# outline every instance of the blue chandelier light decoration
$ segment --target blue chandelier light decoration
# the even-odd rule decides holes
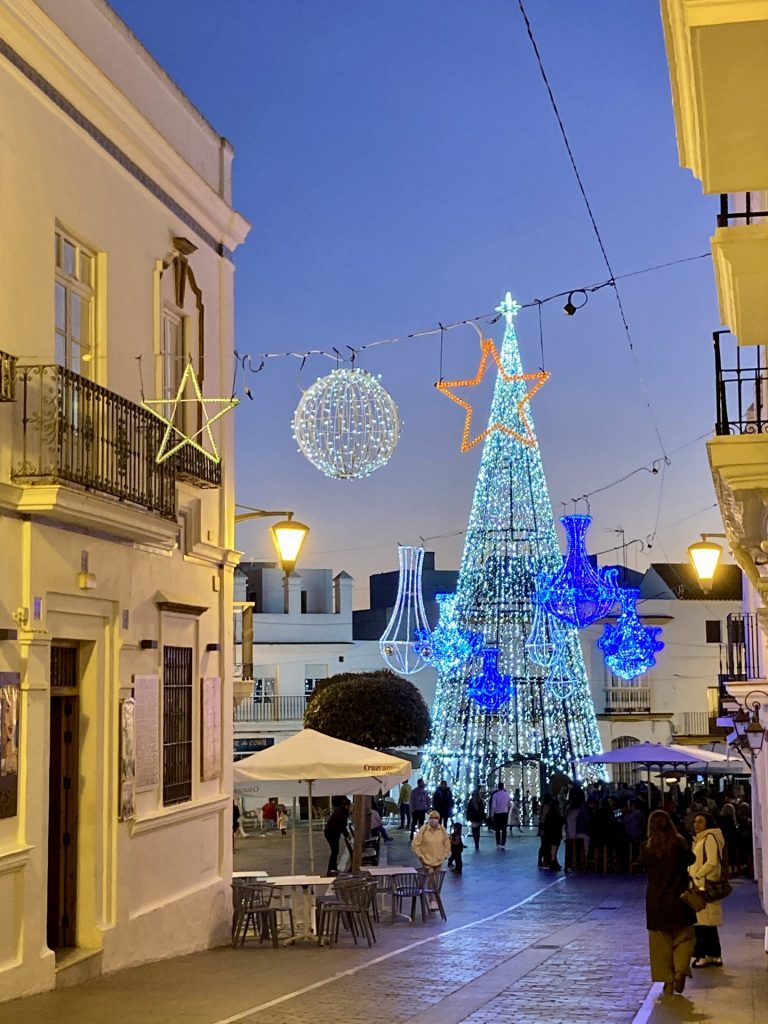
[[[435,668],[441,673],[448,674],[459,670],[481,653],[484,645],[483,634],[461,628],[459,616],[457,612],[457,594],[437,593],[435,597],[439,607],[439,617],[437,625],[430,635],[429,630],[420,628],[415,631],[414,649],[427,663]]]
[[[483,652],[483,662],[481,672],[469,680],[467,691],[470,698],[481,707],[488,711],[494,712],[498,711],[511,700],[514,690],[511,675],[501,675],[498,666],[499,652],[497,648],[485,648]]]
[[[585,541],[587,529],[592,521],[591,516],[575,514],[561,517],[567,540],[567,552],[561,569],[553,575],[540,581],[538,599],[543,605],[544,609],[566,624],[581,629],[607,615],[618,598],[616,581],[618,569],[601,569],[593,567],[587,554]]]
[[[558,619],[549,613],[544,606],[542,598],[546,585],[546,573],[540,572],[537,576],[535,589],[531,597],[534,610],[533,622],[525,646],[528,658],[532,663],[540,667],[547,668],[550,664],[557,647],[562,641],[563,628]]]
[[[567,643],[564,636],[556,645],[549,666],[549,670],[544,685],[546,691],[554,700],[565,701],[569,699],[578,687],[579,682],[574,673]]]
[[[386,663],[393,671],[405,675],[413,674],[426,667],[427,662],[417,647],[414,637],[418,634],[428,637],[430,633],[422,598],[422,572],[424,547],[398,545],[399,565],[398,589],[395,606],[386,629],[379,642],[381,655]]]
[[[661,627],[646,627],[642,625],[636,611],[636,604],[640,591],[634,588],[625,588],[618,591],[621,610],[616,625],[606,625],[602,636],[597,642],[603,653],[605,662],[614,675],[626,680],[631,680],[643,674],[656,663],[655,654],[664,649],[664,643],[657,639],[662,631]]]

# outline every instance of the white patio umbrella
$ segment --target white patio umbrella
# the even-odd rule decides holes
[[[264,781],[279,783],[280,791],[293,788],[289,784],[298,783],[297,793],[307,795],[309,808],[309,840],[310,866],[314,871],[314,851],[312,827],[312,796],[330,796],[340,794],[374,794],[406,780],[412,772],[412,765],[408,760],[334,738],[310,729],[304,730],[275,745],[234,763],[235,785]],[[292,860],[295,860],[295,824],[296,816],[294,807],[292,838]]]
[[[658,743],[644,742],[617,749],[583,757],[581,761],[588,764],[606,763],[611,764],[639,764],[647,768],[649,784],[651,768],[657,768],[661,774],[666,769],[684,769],[684,765],[703,764],[701,757],[687,752],[689,748],[668,746]]]

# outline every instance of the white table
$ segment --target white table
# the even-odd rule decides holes
[[[285,940],[288,944],[304,941],[314,941],[316,937],[314,925],[314,887],[323,885],[328,886],[334,882],[336,878],[316,875],[270,876],[266,880],[276,888],[301,889],[302,893],[303,912],[300,933]]]
[[[268,872],[261,870],[250,870],[248,871],[233,871],[232,876],[233,880],[237,879],[240,880],[254,880],[258,881],[267,879]]]
[[[390,877],[403,874],[409,875],[417,873],[417,868],[410,866],[389,865],[385,866],[365,868],[366,872],[373,877]],[[410,916],[401,913],[396,916],[393,910],[392,917],[393,924],[397,916],[401,917],[407,921],[411,921]],[[386,896],[386,892],[379,890],[376,897],[382,897]],[[380,904],[383,911],[383,899]],[[388,890],[391,891],[391,882]]]

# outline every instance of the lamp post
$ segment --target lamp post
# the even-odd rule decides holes
[[[764,703],[768,703],[768,693],[761,690],[754,690],[747,694],[737,713],[732,718],[734,728],[740,740],[745,741],[753,757],[760,753],[763,747],[766,736],[766,730],[760,719],[761,702],[749,700],[758,694],[765,698]]]
[[[723,549],[721,545],[709,542],[708,538],[714,537],[726,539],[726,535],[721,533],[701,533],[701,540],[689,546],[688,553],[701,588],[704,593],[709,593],[713,580]]]
[[[310,528],[302,523],[293,519],[293,511],[257,509],[236,503],[236,508],[245,510],[235,514],[235,525],[257,518],[285,518],[271,527],[270,531],[284,576],[288,577],[294,569]],[[243,676],[239,686],[235,687],[235,706],[253,690],[253,604],[247,603],[242,610],[242,652]]]
[[[258,509],[238,504],[235,507],[247,510],[235,515],[235,525],[255,518],[272,517],[286,517],[283,521],[273,525],[270,530],[282,569],[287,577],[294,569],[305,540],[309,532],[309,527],[302,523],[293,519],[294,512],[290,511],[278,511]]]

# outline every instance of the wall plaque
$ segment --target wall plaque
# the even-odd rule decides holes
[[[202,679],[201,688],[201,777],[202,781],[208,781],[219,778],[221,761],[221,677],[207,677]]]
[[[133,677],[135,730],[135,783],[136,791],[143,791],[157,787],[160,781],[160,676],[137,675]]]

